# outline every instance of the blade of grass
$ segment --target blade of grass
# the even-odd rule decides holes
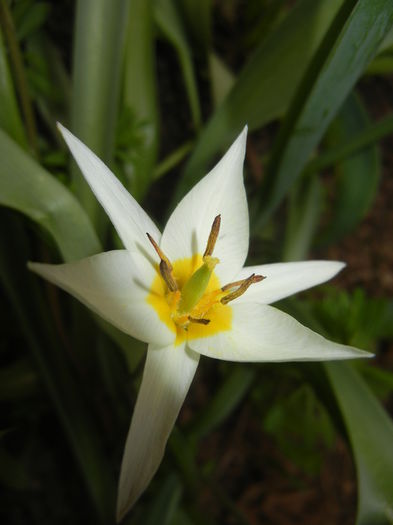
[[[377,122],[369,124],[360,131],[353,129],[351,134],[344,142],[326,150],[308,164],[305,169],[308,174],[317,173],[336,164],[341,161],[378,142],[383,138],[393,133],[393,115],[388,115]]]
[[[190,440],[195,441],[199,440],[218,426],[235,410],[247,393],[252,383],[256,376],[256,370],[245,366],[236,366],[228,375],[213,398],[200,414],[195,417],[190,428],[189,427],[188,433]]]
[[[312,243],[313,238],[318,226],[320,216],[322,209],[322,185],[317,177],[301,179],[290,192],[288,206],[288,214],[282,259],[284,261],[297,261],[306,258]]]
[[[104,525],[112,523],[114,519],[114,493],[115,487],[111,471],[106,463],[100,439],[101,434],[93,419],[78,385],[71,372],[63,351],[50,328],[51,313],[46,309],[46,305],[41,299],[33,277],[29,275],[24,263],[29,257],[24,230],[19,222],[8,218],[7,222],[1,220],[0,253],[0,280],[19,322],[20,328],[31,352],[41,379],[53,404],[81,471],[88,491],[100,521]],[[4,211],[1,216],[4,220]],[[40,319],[45,321],[40,323]]]
[[[184,28],[175,3],[171,0],[156,0],[154,4],[154,14],[157,25],[176,50],[182,71],[193,120],[194,127],[197,131],[201,124],[201,113],[198,92],[192,58],[191,51]]]
[[[209,70],[211,87],[212,97],[215,107],[217,107],[223,102],[235,83],[235,76],[224,63],[220,56],[212,51],[209,54],[208,61],[209,59]]]
[[[107,164],[111,165],[115,140],[115,131],[119,99],[120,77],[123,58],[125,32],[127,20],[128,4],[127,0],[78,0],[76,14],[73,68],[73,81],[71,115],[71,130]],[[76,165],[72,163],[72,172],[76,194],[101,236],[105,230],[107,219],[101,208]]]
[[[184,158],[192,149],[193,145],[193,141],[188,141],[171,153],[159,163],[156,167],[154,171],[154,180],[157,180],[163,176],[179,164]]]
[[[100,244],[87,216],[73,195],[59,182],[41,167],[0,129],[0,156],[3,160],[0,164],[0,204],[17,210],[25,214],[50,233],[55,241],[65,261],[81,258],[101,251]]]
[[[11,13],[8,4],[5,0],[0,0],[0,21],[9,52],[10,58],[10,62],[15,82],[16,90],[17,90],[26,127],[26,133],[30,149],[35,154],[37,154],[37,134],[35,118],[29,91],[26,79],[22,57]]]
[[[346,363],[328,363],[324,365],[342,413],[351,444],[356,465],[358,481],[358,502],[357,525],[387,525],[392,522],[393,514],[393,424],[375,397],[371,392],[355,368]]]
[[[171,472],[164,481],[162,487],[149,506],[147,514],[143,520],[143,525],[157,525],[158,523],[161,525],[170,525],[174,515],[178,509],[183,489],[182,485],[177,475]]]
[[[206,55],[211,44],[212,9],[212,0],[200,0],[196,3],[195,0],[175,0],[178,6],[184,20],[188,33],[195,44],[195,51]]]
[[[267,38],[263,40],[241,72],[228,95],[215,112],[201,134],[193,153],[186,167],[183,177],[179,183],[174,203],[196,182],[206,173],[207,164],[219,150],[229,145],[247,123],[250,130],[258,128],[281,115],[286,109],[312,57],[343,0],[300,0],[283,21]]]
[[[290,110],[279,132],[267,170],[266,183],[260,188],[259,201],[263,210],[259,224],[263,225],[281,202],[290,187],[302,171],[309,157],[355,83],[375,54],[380,44],[392,25],[393,17],[393,3],[389,0],[346,0],[335,18],[306,73],[291,105]]]
[[[128,176],[128,188],[136,199],[141,199],[149,187],[152,181],[153,171],[157,159],[158,143],[158,130],[159,120],[157,103],[153,29],[153,5],[152,0],[134,0],[130,5],[127,33],[127,39],[126,43],[123,100],[125,105],[131,112],[142,139],[142,143],[134,153],[135,161],[133,165],[125,169]]]
[[[21,146],[26,148],[26,138],[16,98],[4,44],[1,29],[0,31],[0,76],[1,80],[0,85],[0,98],[1,102],[0,107],[0,127]]]
[[[0,155],[3,160],[0,164],[0,205],[14,209],[24,214],[50,234],[55,242],[63,259],[67,261],[76,260],[101,252],[102,248],[89,219],[77,200],[69,190],[40,166],[0,129]],[[122,350],[126,357],[130,369],[135,369],[144,352],[144,345],[116,329],[100,318],[95,316],[95,320],[100,326]]]
[[[319,247],[337,241],[354,229],[363,218],[372,205],[376,195],[381,173],[381,166],[379,152],[375,144],[371,144],[337,163],[333,170],[335,186],[335,191],[329,206],[329,221],[325,221],[325,226],[318,237],[317,243]],[[365,141],[370,142],[381,131],[386,131],[386,127],[393,129],[393,117],[388,117],[389,121],[377,127],[376,134],[370,127],[368,115],[360,100],[352,94],[344,104],[339,114],[330,127],[327,133],[326,141],[328,145],[337,145],[342,154],[342,147],[347,145],[348,140],[353,145],[351,138],[355,134],[355,146],[364,145]]]

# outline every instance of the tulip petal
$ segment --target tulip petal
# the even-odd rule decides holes
[[[220,258],[220,264],[216,267],[215,271],[221,282],[231,279],[239,272],[244,263],[248,251],[249,235],[249,225],[247,201],[243,180],[243,165],[245,152],[247,128],[245,128],[218,164],[197,184],[190,191],[177,206],[170,217],[162,236],[161,247],[166,255],[172,260],[188,258],[197,253],[204,253],[214,218],[221,213],[221,228],[214,252],[214,256]]]
[[[119,235],[125,247],[131,252],[139,248],[153,256],[154,252],[146,237],[146,232],[150,233],[158,243],[161,235],[157,227],[133,197],[128,192],[117,178],[101,160],[84,144],[62,125],[58,124],[59,129],[71,152],[89,185],[106,212]]]
[[[213,336],[189,341],[189,346],[195,351],[206,356],[231,361],[262,362],[336,360],[363,357],[372,357],[369,353],[347,346],[331,342],[302,325],[289,315],[267,305],[254,303],[235,304],[235,302],[232,306],[232,330],[221,332]]]
[[[56,265],[33,263],[28,264],[28,268],[71,294],[99,315],[127,334],[146,342],[161,344],[170,344],[174,339],[174,333],[170,331],[166,325],[160,321],[154,309],[147,303],[146,299],[152,279],[149,274],[149,266],[146,265],[147,280],[142,281],[139,273],[135,269],[134,260],[127,250],[119,250],[103,253],[71,263]]]
[[[264,304],[269,304],[277,301],[296,293],[320,284],[329,280],[345,267],[345,263],[334,261],[305,261],[303,262],[278,263],[255,266],[244,267],[236,279],[244,279],[254,273],[267,277],[263,281],[254,284],[248,289],[246,293],[237,299],[237,303],[243,302],[256,302]]]
[[[195,374],[200,356],[183,345],[163,347],[149,346],[143,377],[126,442],[121,469],[118,494],[117,517],[119,522],[146,488],[161,463],[167,441]]]

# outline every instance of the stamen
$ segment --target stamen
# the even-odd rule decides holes
[[[245,279],[237,281],[228,284],[222,287],[221,289],[222,291],[226,291],[237,287],[243,284],[244,280]]]
[[[173,269],[172,265],[169,260],[162,251],[158,245],[148,232],[146,234],[147,236],[161,260],[159,266],[161,275],[163,278],[168,288],[172,292],[177,291],[178,287],[176,281],[173,276]]]
[[[198,318],[194,318],[190,316],[188,316],[188,320],[192,323],[207,325],[210,323],[210,319]]]
[[[146,232],[146,234],[149,240],[150,241],[161,260],[165,261],[167,265],[169,270],[172,271],[173,268],[169,260],[162,251],[156,242],[151,236],[150,234]]]
[[[160,272],[162,276],[170,291],[173,292],[178,290],[178,287],[176,282],[173,276],[171,271],[168,266],[167,262],[165,260],[161,260],[159,267],[160,268]]]
[[[210,256],[212,255],[218,236],[220,228],[221,220],[221,215],[217,215],[214,220],[211,229],[207,243],[207,244],[203,257]]]
[[[261,281],[266,278],[264,276],[252,274],[251,276],[246,279],[239,281],[234,282],[229,284],[222,287],[222,292],[233,288],[237,286],[238,288],[232,292],[222,298],[220,302],[224,305],[233,300],[244,294],[247,289],[253,284]]]

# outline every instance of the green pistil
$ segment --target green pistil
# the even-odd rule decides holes
[[[203,258],[203,264],[190,278],[183,287],[181,293],[181,299],[179,305],[179,313],[182,314],[189,313],[196,306],[203,296],[207,287],[212,273],[219,260],[208,255]]]

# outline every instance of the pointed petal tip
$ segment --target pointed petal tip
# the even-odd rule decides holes
[[[38,263],[30,261],[29,262],[28,260],[27,265],[28,270],[29,270],[35,273],[39,273],[39,269],[42,265],[42,263]]]
[[[349,346],[351,347],[344,347],[345,349],[342,354],[334,358],[335,359],[341,360],[354,359],[362,359],[364,358],[369,359],[375,357],[375,354],[370,352],[353,347]]]
[[[59,131],[63,138],[69,146],[69,139],[73,139],[79,141],[79,139],[72,134],[68,129],[59,122],[56,122],[56,125]]]
[[[242,130],[239,134],[235,141],[236,142],[238,141],[244,144],[245,147],[248,133],[248,125],[245,125]]]
[[[347,263],[343,261],[330,261],[335,264],[336,264],[336,265],[339,270],[337,271],[340,271],[346,267],[347,265]]]
[[[65,138],[66,135],[71,133],[69,131],[66,127],[65,127],[58,121],[56,121],[56,126],[61,135]]]
[[[118,507],[116,511],[116,523],[119,524],[123,519],[126,513],[121,507]]]

